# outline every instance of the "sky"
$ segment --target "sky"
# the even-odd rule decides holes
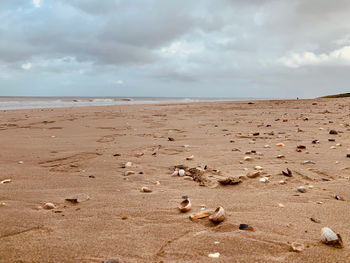
[[[350,74],[350,0],[326,0],[151,0],[0,0],[0,96],[131,96],[168,97],[201,97],[312,98],[324,95],[349,92]]]

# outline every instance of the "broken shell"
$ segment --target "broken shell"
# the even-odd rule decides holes
[[[7,179],[0,181],[0,184],[10,183],[13,181],[10,179]]]
[[[255,166],[254,169],[257,170],[263,170],[263,167],[259,166]]]
[[[291,245],[291,250],[296,252],[300,252],[304,250],[304,248],[305,248],[303,244],[297,242],[293,242]]]
[[[244,159],[244,161],[249,161],[253,159],[249,156],[245,156]]]
[[[190,215],[190,219],[192,220],[206,218],[204,217],[208,217],[212,214],[208,211],[201,211],[201,212],[194,214]]]
[[[180,169],[178,172],[178,175],[182,177],[183,176],[185,175],[185,170],[184,169]]]
[[[280,158],[285,158],[285,156],[283,155],[277,155],[276,158],[282,159]]]
[[[331,229],[327,227],[323,227],[321,230],[321,241],[326,244],[329,245],[331,245],[338,248],[342,248],[343,246],[343,244],[341,236],[332,231]]]
[[[132,162],[127,162],[125,165],[125,167],[131,167],[132,166]]]
[[[219,258],[220,257],[220,253],[219,252],[215,252],[217,253],[208,254],[208,257],[213,258]]]
[[[179,175],[179,171],[177,170],[176,170],[170,175],[173,176],[178,176]]]
[[[194,155],[190,155],[192,156],[186,157],[186,160],[193,160],[194,159]]]
[[[285,208],[285,205],[281,203],[280,203],[277,205],[281,208]]]
[[[281,147],[283,147],[286,146],[282,143],[277,143],[276,146]]]
[[[43,208],[48,210],[56,208],[54,207],[56,206],[52,203],[45,203],[43,207]]]
[[[209,217],[209,221],[210,219],[213,223],[217,224],[225,220],[226,215],[225,211],[223,207],[219,206],[220,207],[217,207],[213,214]]]
[[[67,198],[65,200],[72,203],[79,203],[89,200],[90,198],[87,194],[81,193],[83,194],[78,194],[74,196]]]
[[[125,171],[124,176],[129,176],[130,175],[135,174],[135,171]]]
[[[268,182],[269,178],[265,177],[263,177],[258,180],[263,183],[264,183]]]
[[[279,184],[285,184],[287,183],[283,180],[281,180],[280,179]]]
[[[191,208],[192,207],[191,202],[188,198],[186,199],[181,202],[179,207],[178,208],[180,211],[184,213],[184,212],[188,212]]]
[[[264,148],[271,148],[270,145],[266,144],[265,146],[264,144]]]
[[[147,193],[151,193],[153,191],[151,189],[145,186],[143,186],[140,191],[143,192]]]

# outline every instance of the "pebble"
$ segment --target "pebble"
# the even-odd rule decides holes
[[[255,166],[254,169],[260,171],[258,170],[263,170],[263,167],[259,166]]]
[[[6,206],[6,203],[2,202],[0,202],[0,207]]]
[[[269,182],[268,181],[269,179],[267,177],[263,177],[258,180],[263,183]]]
[[[247,224],[240,224],[239,227],[240,230],[246,230],[253,231],[254,230],[253,227],[252,227]]]
[[[45,203],[43,207],[45,209],[50,210],[55,208],[55,205],[53,203],[47,202],[49,203]]]
[[[276,146],[280,147],[284,147],[286,145],[282,143],[277,143]]]
[[[193,178],[189,176],[184,176],[184,180],[193,181]]]
[[[306,187],[304,186],[299,186],[297,189],[299,192],[304,193],[306,192]]]
[[[180,169],[178,172],[178,175],[182,177],[183,176],[185,175],[185,170],[184,169]]]
[[[263,148],[271,148],[271,146],[267,144],[263,146],[265,147]]]
[[[281,203],[280,203],[277,205],[281,208],[285,208],[285,205]]]
[[[186,160],[193,160],[194,159],[194,155],[190,155],[192,156],[186,157]]]
[[[124,176],[127,176],[135,174],[135,171],[125,171]]]
[[[276,158],[282,159],[280,158],[285,158],[285,156],[283,155],[277,155]]]
[[[330,149],[336,149],[336,146],[331,146]]]
[[[23,164],[24,162],[23,161],[19,161],[18,164]]]
[[[125,165],[125,167],[131,167],[132,166],[132,162],[127,162]]]
[[[253,159],[249,156],[245,156],[244,159],[244,161],[249,161]]]
[[[208,254],[208,257],[213,258],[219,258],[220,257],[220,253],[219,252],[215,252],[217,253]]]
[[[143,192],[147,193],[151,193],[153,191],[151,189],[145,186],[143,186],[140,191]]]
[[[339,133],[335,130],[331,130],[330,129],[329,134],[332,134],[335,135]]]
[[[255,172],[250,172],[245,175],[249,178],[255,178],[260,176],[261,175],[261,171],[253,171]]]
[[[285,184],[287,183],[283,180],[281,180],[280,179],[279,184]]]

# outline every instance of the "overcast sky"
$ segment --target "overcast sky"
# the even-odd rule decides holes
[[[310,98],[329,94],[349,92],[350,78],[350,1],[342,0],[191,0],[0,0],[0,96],[156,96],[239,97]]]

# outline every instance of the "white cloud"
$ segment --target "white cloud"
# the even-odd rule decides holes
[[[33,0],[33,5],[37,8],[41,7],[40,6],[40,1],[42,0]]]
[[[32,68],[32,64],[28,62],[29,63],[25,63],[21,65],[22,69],[26,70],[30,70]]]
[[[288,67],[294,68],[298,68],[303,66],[316,65],[332,65],[330,66],[346,65],[350,66],[350,46],[345,46],[341,48],[333,51],[332,51],[327,54],[323,53],[321,54],[316,54],[312,52],[295,53],[282,57],[277,61]]]
[[[203,51],[203,47],[201,46],[197,46],[188,44],[180,41],[175,41],[177,42],[174,42],[167,47],[164,47],[160,50],[162,54],[174,55],[187,56],[194,53],[198,53]]]
[[[122,80],[118,80],[117,79],[116,84],[121,85],[124,83]]]

